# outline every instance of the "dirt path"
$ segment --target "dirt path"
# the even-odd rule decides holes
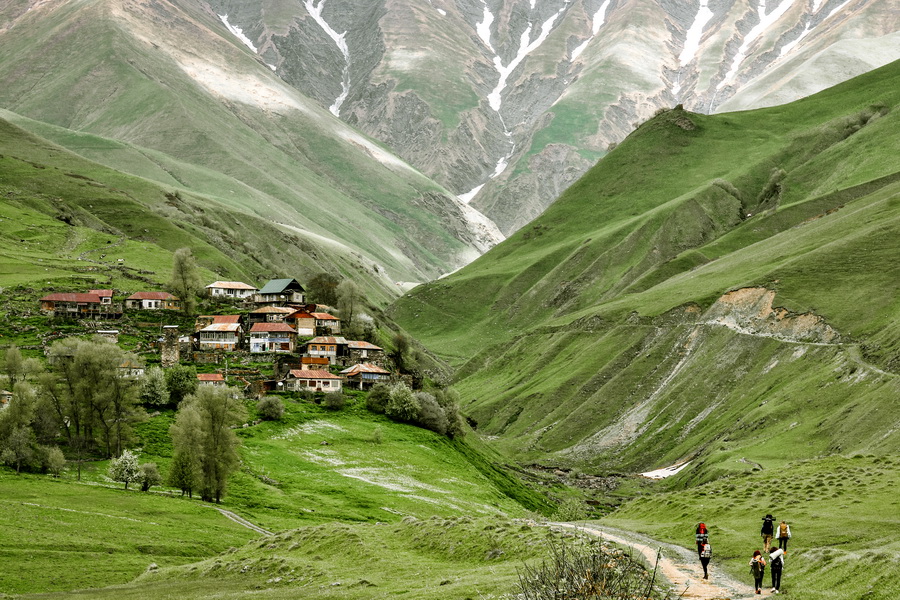
[[[269,536],[275,535],[273,533],[258,526],[250,522],[231,511],[216,507],[215,508],[223,515],[229,519],[237,523],[262,535]]]
[[[746,600],[759,597],[755,595],[751,586],[734,580],[722,573],[716,571],[715,558],[710,566],[710,579],[706,580],[702,579],[702,567],[694,552],[666,544],[656,543],[642,536],[606,529],[602,530],[595,526],[583,526],[566,523],[555,523],[551,525],[578,530],[624,546],[628,546],[641,553],[651,565],[655,563],[659,548],[664,548],[667,554],[675,553],[676,559],[664,555],[660,557],[659,568],[664,577],[671,583],[674,598],[713,600]],[[762,595],[769,595],[768,590],[764,590]]]

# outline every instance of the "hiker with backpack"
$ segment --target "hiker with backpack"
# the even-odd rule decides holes
[[[698,551],[698,553],[702,558],[702,548],[704,543],[708,542],[708,535],[709,535],[707,526],[702,521],[697,525],[695,534]]]
[[[761,594],[762,583],[766,565],[766,563],[759,550],[755,550],[750,562],[750,574],[754,577],[755,589],[755,594]]]
[[[778,538],[779,548],[782,549],[786,553],[787,549],[788,541],[791,537],[791,533],[790,528],[786,521],[782,520],[778,528],[778,533],[777,540]]]
[[[768,553],[774,533],[774,518],[771,514],[767,514],[763,519],[763,524],[761,530],[761,534],[763,542],[764,551]]]
[[[784,564],[784,557],[785,551],[781,548],[774,549],[770,555],[770,569],[772,584],[772,593],[776,594],[780,593],[781,578]]]
[[[703,568],[704,574],[703,579],[708,579],[708,566],[711,559],[712,553],[711,546],[708,541],[701,542],[700,551],[700,560]]]

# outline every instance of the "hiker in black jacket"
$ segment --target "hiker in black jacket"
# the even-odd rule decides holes
[[[767,514],[763,519],[763,524],[761,530],[761,534],[763,541],[764,551],[768,553],[774,533],[774,522],[775,518],[770,514]]]

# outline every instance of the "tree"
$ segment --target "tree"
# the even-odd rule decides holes
[[[406,422],[415,422],[419,416],[420,406],[418,401],[410,388],[404,384],[400,383],[395,385],[391,390],[390,397],[385,407],[385,414],[393,419]]]
[[[196,376],[196,371],[193,367],[189,367],[182,365],[177,365],[166,370],[165,375],[166,384],[169,394],[170,402],[176,405],[180,404],[183,399],[196,391],[199,383]]]
[[[129,483],[139,480],[141,473],[138,463],[138,457],[129,450],[125,450],[120,457],[111,460],[108,470],[108,475],[112,480],[124,483],[127,491]]]
[[[425,392],[416,392],[415,396],[420,408],[417,422],[424,427],[443,435],[447,434],[448,424],[448,419],[443,409],[432,394]]]
[[[324,408],[335,411],[342,410],[346,404],[346,399],[341,391],[335,391],[324,394],[324,396],[322,404]]]
[[[58,478],[60,474],[65,466],[66,462],[65,456],[58,446],[54,446],[52,447],[44,447],[43,467],[52,475]]]
[[[11,345],[4,353],[2,364],[3,372],[7,378],[9,388],[12,388],[18,381],[22,381],[25,377],[25,363],[20,351],[16,345]]]
[[[177,454],[183,451],[197,452],[200,477],[197,487],[203,500],[219,502],[226,489],[228,476],[237,469],[239,462],[237,451],[239,440],[230,426],[241,422],[246,416],[245,408],[227,389],[204,386],[187,398],[183,407],[178,411],[195,412],[197,416],[186,417],[188,421],[199,420],[199,426],[190,434],[190,443],[185,446],[173,434],[173,443]],[[196,437],[196,430],[201,434]]]
[[[168,404],[170,400],[170,395],[166,380],[166,373],[159,367],[152,367],[146,373],[141,381],[140,394],[140,400],[144,405],[159,406],[164,406]]]
[[[385,413],[386,407],[390,397],[391,389],[389,385],[380,382],[373,385],[366,398],[366,405],[367,409],[373,412],[381,414]]]
[[[4,445],[0,458],[6,464],[10,466],[15,466],[17,473],[20,473],[22,467],[30,464],[34,458],[36,442],[34,433],[28,426],[16,426],[10,433],[6,439]]]
[[[358,311],[361,295],[359,287],[351,280],[345,280],[337,286],[338,306],[338,310],[342,323],[342,327],[346,327],[347,331],[354,331],[355,316]]]
[[[145,463],[140,466],[138,480],[141,485],[141,491],[146,492],[154,485],[158,485],[162,482],[162,478],[158,470],[156,463]]]
[[[257,411],[261,418],[265,420],[280,420],[285,412],[284,402],[278,396],[265,396],[257,402]]]
[[[435,398],[444,411],[448,422],[446,434],[451,438],[461,437],[466,434],[463,419],[459,412],[459,394],[452,388],[446,389],[438,390],[435,394]]]
[[[203,435],[200,415],[198,411],[186,406],[178,411],[175,421],[170,428],[170,433],[175,451],[167,481],[170,486],[179,488],[182,492],[182,496],[186,493],[192,498],[192,491],[198,487],[201,480],[201,469],[200,458],[203,448]]]
[[[311,301],[321,304],[332,306],[336,305],[338,301],[337,288],[340,282],[339,278],[333,275],[323,272],[317,274],[308,280],[307,284],[308,294]]]
[[[193,315],[196,307],[196,297],[203,288],[197,264],[190,248],[182,248],[175,251],[173,258],[173,268],[172,277],[168,285],[169,291],[181,300],[183,312],[187,315]]]

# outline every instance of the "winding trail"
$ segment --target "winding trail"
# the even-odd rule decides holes
[[[732,579],[716,569],[715,558],[710,566],[710,580],[702,579],[702,568],[694,552],[675,546],[658,542],[637,534],[605,528],[602,530],[595,526],[578,525],[556,522],[549,525],[563,528],[574,529],[633,549],[643,555],[651,566],[656,562],[658,550],[663,547],[670,556],[674,551],[676,558],[670,558],[664,555],[660,555],[659,566],[660,572],[673,585],[672,594],[675,598],[709,600],[746,600],[757,597],[750,586]],[[766,590],[762,595],[768,595]]]

